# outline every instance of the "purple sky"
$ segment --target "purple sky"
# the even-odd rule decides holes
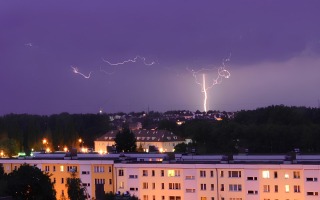
[[[56,0],[52,1],[34,0],[25,1],[3,0],[0,4],[0,115],[11,113],[50,114],[63,112],[76,113],[97,113],[100,108],[105,112],[117,112],[146,111],[148,107],[152,110],[159,111],[186,109],[193,111],[202,110],[204,96],[190,71],[205,68],[215,69],[205,77],[216,77],[218,67],[232,54],[226,68],[232,76],[208,90],[208,109],[232,111],[282,104],[290,106],[300,106],[317,107],[320,96],[320,1],[316,0],[302,1],[288,0],[250,1],[230,0],[212,1],[170,0],[84,1],[68,1]],[[114,63],[134,58],[138,55],[145,57],[148,63],[155,61],[155,65],[147,66],[139,59],[134,63],[112,66],[102,60],[102,58]],[[88,75],[91,71],[91,76],[88,80],[78,74],[73,73],[71,66],[76,66],[82,74]],[[102,69],[112,74],[105,74]]]

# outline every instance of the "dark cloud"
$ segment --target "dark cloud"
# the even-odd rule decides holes
[[[2,28],[0,35],[0,81],[3,98],[0,98],[1,114],[13,112],[43,113],[72,112],[95,112],[102,106],[108,111],[130,111],[146,109],[148,105],[157,110],[180,109],[202,109],[202,97],[198,85],[194,84],[191,75],[185,67],[199,69],[204,66],[213,65],[217,66],[231,54],[230,71],[236,74],[211,91],[219,91],[219,95],[211,96],[213,109],[238,110],[277,103],[277,97],[283,104],[312,106],[317,94],[312,93],[312,89],[302,92],[305,100],[294,101],[281,93],[273,94],[276,90],[267,84],[262,87],[248,90],[239,87],[239,83],[246,85],[257,85],[257,81],[262,83],[260,76],[245,77],[253,71],[261,70],[265,72],[274,71],[274,67],[283,68],[282,64],[302,57],[307,59],[311,70],[317,70],[318,63],[316,61],[320,51],[319,1],[193,1],[149,1],[145,0],[131,1],[66,1],[45,1],[0,1],[0,24]],[[100,72],[100,67],[109,67],[102,61],[102,57],[116,62],[135,57],[140,55],[158,63],[150,68],[144,66],[142,62],[112,68],[116,73],[112,75],[107,75]],[[278,80],[279,87],[291,92],[293,78]],[[92,78],[88,80],[72,72],[71,65],[75,65],[86,74],[92,71]],[[250,103],[239,103],[231,93],[241,93],[241,99]],[[290,68],[305,67],[293,64],[285,69],[299,75],[299,70],[290,70]],[[263,100],[253,98],[256,93],[266,96]],[[316,87],[314,80],[307,88]],[[235,81],[239,72],[242,81]],[[220,92],[218,88],[229,87]],[[222,100],[229,103],[217,103]]]

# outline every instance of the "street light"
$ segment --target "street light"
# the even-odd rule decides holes
[[[48,143],[46,138],[45,137],[42,141],[43,145],[46,145]]]

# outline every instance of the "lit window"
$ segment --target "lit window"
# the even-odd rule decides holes
[[[63,172],[64,170],[64,166],[62,164],[60,167],[60,171]]]
[[[265,178],[270,178],[270,172],[268,171],[262,171],[262,177]]]
[[[289,185],[285,185],[285,192],[287,192],[288,194],[289,190]]]
[[[286,173],[284,176],[286,180],[287,179],[289,178],[289,174]]]

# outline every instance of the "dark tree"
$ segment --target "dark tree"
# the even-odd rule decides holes
[[[4,173],[4,171],[3,164],[0,164],[0,197],[3,196],[7,195],[6,194],[7,186],[7,182],[6,177]]]
[[[135,152],[137,147],[136,143],[136,139],[134,134],[132,131],[131,132],[127,126],[124,126],[122,131],[121,131],[117,134],[115,139],[116,147],[118,152]]]
[[[15,199],[23,199],[46,200],[56,200],[56,192],[54,188],[54,184],[51,182],[50,177],[47,173],[43,173],[40,169],[35,166],[31,166],[27,164],[22,164],[18,170],[15,170],[8,175],[8,195],[12,196]]]
[[[176,150],[173,152],[178,153],[186,153],[187,151],[187,144],[183,143],[179,143],[181,144],[177,144],[174,149]]]
[[[82,186],[82,184],[81,179],[76,177],[76,172],[72,172],[71,174],[71,178],[69,178],[67,179],[67,183],[66,185],[68,189],[68,195],[70,200],[85,200],[87,195],[86,194],[86,188]]]

